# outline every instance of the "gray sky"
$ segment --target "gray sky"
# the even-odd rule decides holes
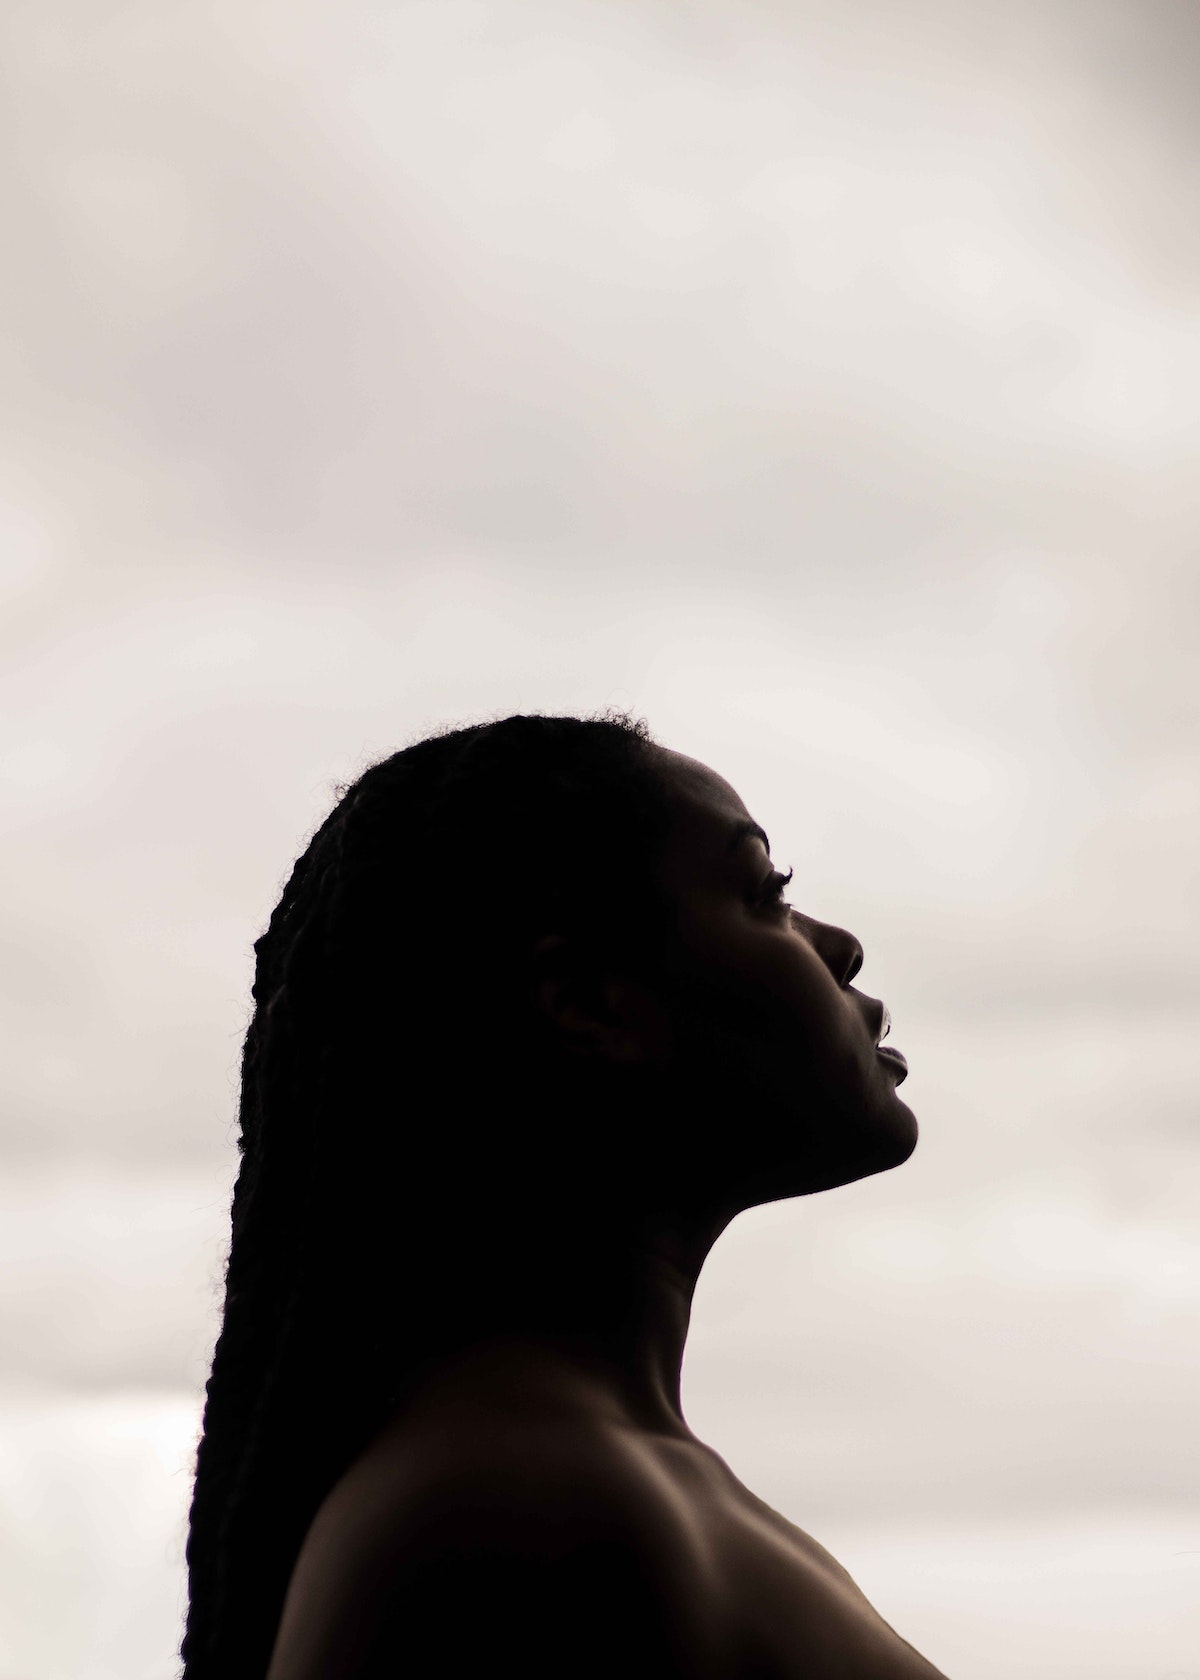
[[[753,1488],[835,1551],[889,1618],[955,1680],[1194,1680],[1200,1625],[1198,1101],[1197,688],[1200,227],[1194,214],[1199,14],[1179,4],[519,4],[88,6],[42,1],[6,7],[8,299],[0,508],[0,785],[5,855],[0,981],[9,1050],[0,1073],[0,1575],[18,1587],[0,1613],[0,1680],[169,1680],[178,1633],[188,1466],[217,1318],[252,943],[335,783],[432,726],[515,710],[633,706],[661,739],[728,776],[796,873],[795,902],[859,934],[865,989],[889,1001],[923,1142],[900,1172],[736,1221],[701,1277],[684,1387],[690,1420]]]

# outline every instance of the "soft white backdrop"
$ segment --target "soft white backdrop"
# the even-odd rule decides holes
[[[701,1277],[684,1385],[689,1419],[754,1489],[833,1549],[899,1630],[957,1680],[1200,1680],[1200,1264],[1197,1066],[1200,231],[1195,209],[1200,13],[1168,0],[793,1],[239,0],[175,7],[10,0],[6,8],[6,323],[0,520],[3,1092],[0,1120],[0,1680],[173,1680],[183,1601],[182,1542],[200,1403],[219,1309],[252,944],[336,782],[433,725],[505,712],[626,706],[732,780],[796,874],[794,901],[857,932],[867,952],[861,985],[890,1004],[923,1142],[900,1172],[737,1220]]]

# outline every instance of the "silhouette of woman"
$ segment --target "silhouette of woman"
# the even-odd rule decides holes
[[[694,1284],[711,1245],[740,1210],[887,1171],[912,1153],[917,1122],[896,1094],[904,1059],[878,1049],[888,1013],[850,985],[863,960],[856,938],[788,906],[764,836],[731,786],[705,765],[655,744],[644,723],[612,711],[590,719],[520,715],[429,736],[373,766],[347,788],[298,861],[256,950],[255,1005],[243,1052],[239,1150],[223,1322],[211,1365],[190,1517],[183,1680],[399,1680],[400,1676],[474,1677],[507,1666],[526,1676],[930,1680],[938,1673],[882,1620],[828,1552],[749,1492],[683,1419],[680,1372]]]

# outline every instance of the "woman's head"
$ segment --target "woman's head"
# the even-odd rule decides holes
[[[477,1297],[499,1314],[532,1260],[553,1268],[543,1222],[557,1212],[561,1231],[590,1232],[632,1210],[720,1214],[880,1171],[911,1152],[916,1127],[874,1045],[881,1006],[846,989],[862,955],[852,936],[771,903],[763,844],[735,831],[751,821],[737,794],[715,772],[654,744],[643,724],[612,713],[597,719],[518,716],[427,737],[370,768],[345,790],[298,862],[256,950],[255,1007],[243,1054],[240,1151],[222,1331],[213,1357],[192,1509],[185,1680],[261,1673],[294,1556],[320,1498],[405,1392],[405,1379]]]
[[[657,880],[671,908],[671,939],[662,967],[663,1037],[675,1066],[679,1142],[694,1155],[693,1171],[727,1193],[732,1209],[820,1190],[898,1165],[916,1143],[916,1119],[895,1092],[907,1071],[901,1062],[878,1055],[877,1045],[888,1023],[884,1004],[850,986],[863,961],[862,946],[848,930],[815,919],[782,898],[789,880],[772,865],[767,837],[727,780],[694,759],[658,748],[654,755],[674,815],[657,868]]]
[[[186,1678],[261,1674],[293,1557],[320,1497],[403,1391],[405,1355],[427,1341],[464,1280],[454,1261],[464,1199],[495,1208],[544,1168],[520,1121],[552,1108],[556,1078],[573,1070],[532,1006],[531,941],[551,926],[599,962],[618,948],[651,965],[664,924],[648,866],[661,842],[665,815],[644,725],[619,715],[590,720],[518,716],[427,737],[367,769],[342,795],[298,861],[256,950],[255,1007],[243,1047],[239,1150],[223,1321],[208,1383],[189,1534],[190,1604],[183,1650]]]

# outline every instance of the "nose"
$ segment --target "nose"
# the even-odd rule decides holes
[[[830,930],[836,934],[839,943],[837,962],[830,965],[837,978],[839,963],[842,971],[838,982],[843,988],[851,982],[861,969],[864,959],[864,951],[858,939],[846,930],[838,928]]]
[[[861,969],[864,959],[863,949],[857,938],[849,931],[831,924],[822,923],[811,918],[803,918],[809,938],[841,988],[847,987]]]

